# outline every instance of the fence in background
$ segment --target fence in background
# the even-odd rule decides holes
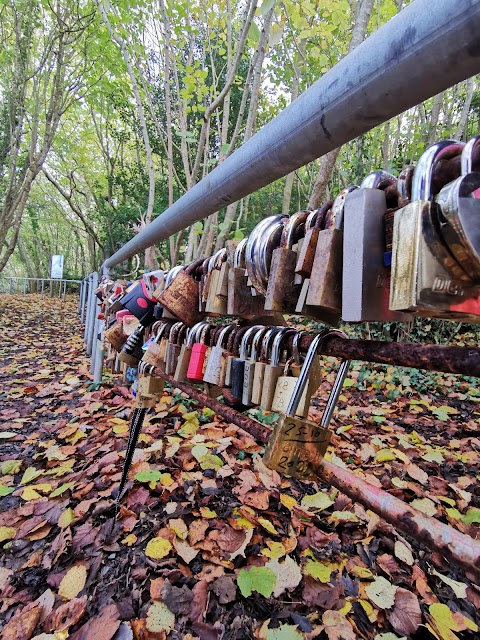
[[[6,293],[11,294],[20,293],[25,295],[31,293],[39,293],[42,295],[48,295],[52,297],[58,297],[65,301],[67,292],[76,292],[83,281],[70,279],[33,278],[17,276],[2,276],[0,279],[0,293]]]

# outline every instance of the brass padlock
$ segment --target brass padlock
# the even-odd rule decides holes
[[[301,286],[295,283],[295,269],[297,262],[297,254],[293,249],[293,245],[298,239],[299,230],[303,228],[311,211],[299,211],[285,221],[281,239],[280,246],[273,251],[265,300],[265,310],[278,311],[285,313],[294,313]]]
[[[195,278],[198,269],[203,262],[203,259],[198,259],[183,270],[179,271],[175,278],[164,290],[160,295],[158,299],[161,304],[165,308],[188,326],[192,326],[201,320],[202,316],[198,311],[199,297],[199,289],[198,282]]]
[[[313,422],[295,417],[296,412],[303,392],[307,384],[311,367],[314,361],[318,359],[317,351],[325,335],[319,335],[314,338],[309,348],[300,374],[285,414],[281,416],[277,422],[269,439],[263,459],[266,466],[281,473],[305,480],[315,480],[318,475],[318,470],[331,438],[331,432],[328,428],[329,423],[349,367],[348,360],[342,363],[320,425]]]
[[[349,187],[341,192],[334,202],[331,211],[327,217],[325,229],[319,232],[318,239],[306,300],[306,305],[318,308],[316,318],[328,324],[337,325],[341,314],[342,289],[343,249],[343,221],[345,197],[357,187]]]
[[[394,223],[390,301],[390,308],[394,310],[406,310],[422,316],[449,319],[459,319],[463,315],[451,311],[451,307],[464,301],[478,296],[478,291],[469,277],[453,257],[443,239],[438,224],[436,207],[432,201],[434,194],[432,184],[435,166],[443,159],[455,157],[461,153],[465,144],[448,140],[434,144],[421,156],[414,173],[412,187],[412,202],[396,213]]]
[[[264,411],[270,411],[272,408],[272,404],[275,392],[277,380],[282,374],[284,369],[284,365],[280,363],[282,357],[283,351],[282,347],[285,339],[295,333],[295,330],[290,328],[283,328],[274,336],[270,362],[265,367],[262,391],[260,402],[260,408]]]
[[[157,333],[144,345],[144,353],[142,359],[142,361],[155,367],[160,367],[163,363],[160,353],[160,342],[165,331],[171,326],[171,322],[162,322],[164,321],[153,324],[152,331]]]
[[[207,277],[207,281],[208,293],[205,306],[205,309],[208,314],[221,315],[225,314],[227,311],[227,297],[218,295],[217,291],[221,275],[222,265],[226,263],[227,257],[227,253],[225,248],[223,248],[210,258]]]
[[[255,362],[254,368],[251,401],[253,405],[259,405],[261,401],[265,370],[271,355],[271,350],[274,337],[282,328],[280,327],[270,327],[264,335],[262,342],[259,361]]]
[[[175,369],[175,365],[173,361],[174,356],[175,352],[175,347],[178,346],[178,354],[180,350],[180,345],[176,344],[181,331],[187,326],[180,322],[176,323],[171,327],[168,340],[165,351],[164,359],[165,367],[165,373],[171,376]]]
[[[136,407],[142,409],[154,407],[161,397],[164,389],[164,381],[161,377],[156,377],[150,374],[141,374],[138,378],[138,383],[136,397]]]
[[[115,350],[119,352],[122,348],[127,339],[127,337],[123,329],[123,323],[121,319],[119,321],[115,321],[115,323],[105,331],[105,340],[110,343]]]

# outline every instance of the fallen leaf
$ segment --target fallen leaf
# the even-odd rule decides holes
[[[253,591],[256,591],[265,597],[270,597],[274,590],[276,583],[276,578],[275,574],[272,570],[265,567],[253,567],[249,569],[241,569],[237,578],[237,584],[243,596],[247,597],[251,595]]]
[[[463,599],[467,598],[467,584],[454,580],[443,575],[438,572],[432,567],[431,573],[436,576],[451,588],[454,592],[457,597]]]
[[[301,505],[303,508],[316,511],[321,511],[331,506],[334,502],[327,493],[319,492],[312,495],[307,495],[302,498]]]
[[[288,556],[281,562],[277,559],[273,559],[266,563],[265,567],[272,570],[276,577],[275,589],[273,593],[273,597],[277,598],[286,591],[291,591],[299,585],[302,579],[302,573],[300,567],[292,557]]]
[[[324,626],[324,630],[328,637],[328,640],[357,640],[357,637],[352,627],[346,618],[340,612],[331,610],[325,612],[322,617],[322,622]]]
[[[394,550],[395,556],[400,560],[409,566],[412,566],[414,563],[414,559],[411,550],[402,542],[397,540],[395,543]]]
[[[167,556],[170,552],[172,548],[172,545],[169,540],[161,537],[157,537],[150,540],[147,545],[145,552],[147,556],[153,559],[158,560]]]
[[[169,608],[162,602],[154,602],[149,609],[146,618],[146,628],[153,633],[157,633],[163,631],[169,631],[173,630],[175,623],[175,616]]]
[[[9,540],[14,539],[16,534],[16,529],[12,527],[2,526],[0,526],[0,543]]]
[[[394,629],[399,633],[411,636],[416,632],[422,621],[422,614],[417,596],[410,591],[399,587],[395,594],[395,601],[393,609],[387,612],[387,618]]]
[[[398,588],[390,583],[390,582],[383,577],[379,576],[374,582],[365,587],[365,592],[370,600],[380,609],[389,609],[394,606],[395,600],[395,595]]]
[[[74,599],[83,589],[85,585],[87,576],[87,568],[83,565],[73,565],[67,572],[60,583],[58,590],[58,595],[62,598],[68,600]]]

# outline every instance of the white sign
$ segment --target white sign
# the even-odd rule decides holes
[[[55,279],[53,278],[62,279],[63,277],[63,273],[64,255],[52,255],[50,262],[50,278]]]

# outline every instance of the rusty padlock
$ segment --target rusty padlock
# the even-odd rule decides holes
[[[159,297],[159,301],[162,305],[165,308],[188,326],[192,326],[201,320],[202,316],[198,310],[199,300],[199,287],[198,282],[195,278],[198,268],[203,264],[203,259],[198,259],[189,265],[183,270],[179,271],[175,278],[164,290]]]

